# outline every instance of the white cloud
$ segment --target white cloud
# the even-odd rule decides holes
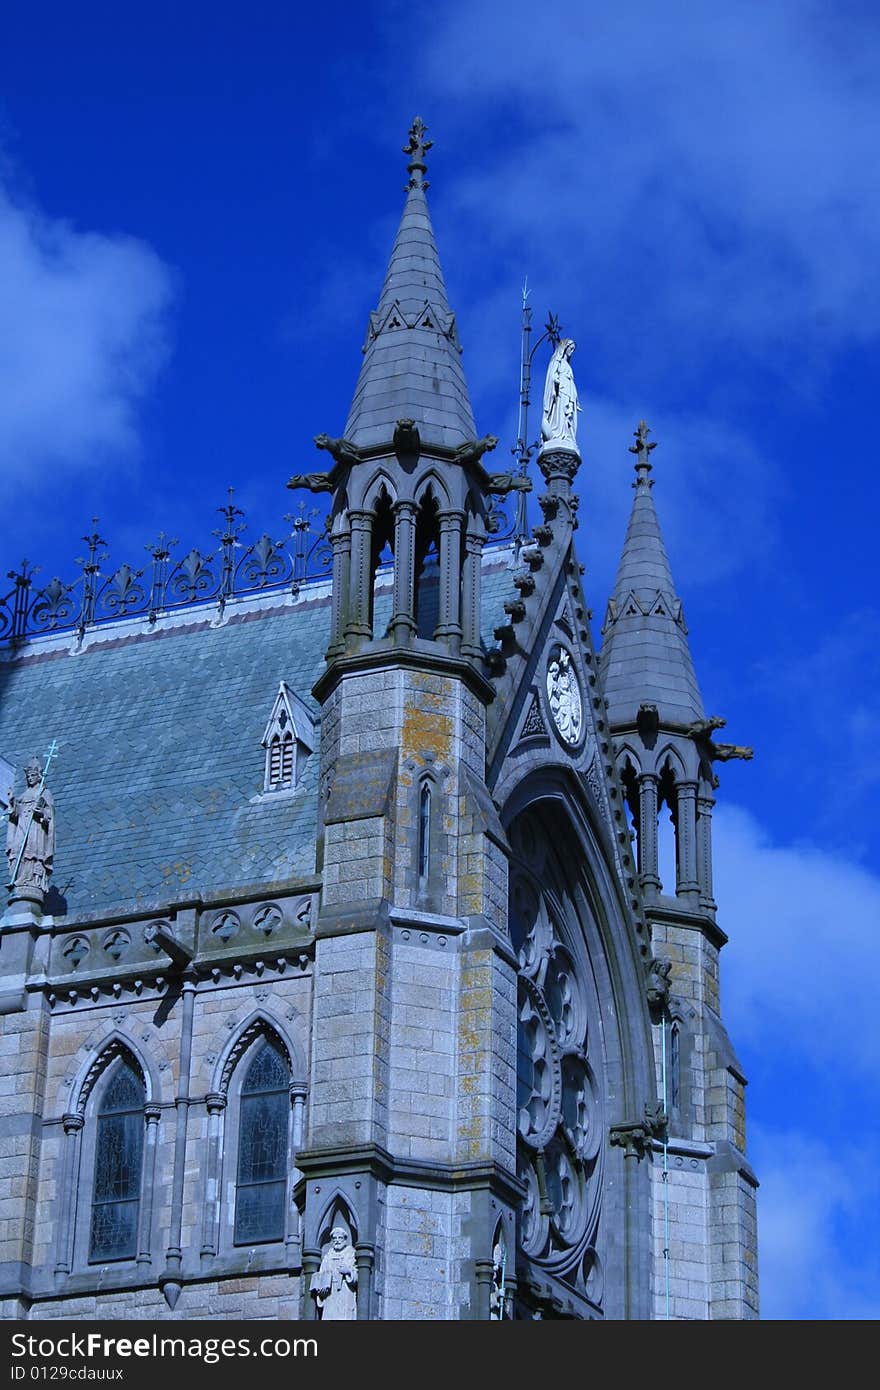
[[[766,1319],[799,1320],[877,1319],[880,1315],[880,1267],[872,1230],[880,1200],[880,1185],[873,1150],[849,1143],[833,1146],[814,1135],[792,1130],[766,1128],[753,1131],[751,1149],[761,1180],[758,1202],[759,1274],[761,1290],[761,1316]]]
[[[138,449],[138,407],[167,355],[165,315],[171,298],[171,274],[151,248],[133,237],[83,232],[18,199],[0,186],[0,437],[0,491],[10,498],[20,496],[22,487],[45,487],[110,457],[116,463],[136,456]]]
[[[880,975],[880,878],[842,856],[810,845],[776,843],[748,811],[721,803],[714,818],[715,887],[720,923],[731,938],[722,955],[722,1007],[726,1026],[753,1082],[747,1094],[750,1159],[759,1177],[758,1242],[762,1317],[776,1319],[863,1319],[880,1317],[880,1260],[877,1255],[880,1184],[876,1162],[876,1077],[880,1059],[880,1029],[877,1022],[876,983]]]
[[[529,274],[570,325],[604,334],[597,351],[616,378],[637,384],[651,374],[686,385],[710,366],[723,377],[736,373],[740,354],[757,355],[770,370],[784,370],[809,347],[823,355],[830,343],[876,336],[880,296],[873,249],[880,234],[880,180],[874,155],[879,123],[874,75],[880,53],[880,25],[864,8],[730,0],[704,7],[680,0],[659,6],[651,0],[573,7],[565,0],[549,0],[539,11],[523,0],[471,0],[446,7],[426,46],[421,76],[427,99],[472,136],[473,172],[450,191],[485,264]]]
[[[773,1059],[775,1067],[793,1066],[804,1079],[811,1070],[843,1087],[875,1076],[880,1065],[880,1033],[876,1003],[877,980],[880,976],[880,879],[866,869],[816,847],[775,845],[751,814],[739,808],[721,804],[714,817],[715,890],[721,910],[720,922],[731,939],[722,959],[722,1004],[734,1042]]]

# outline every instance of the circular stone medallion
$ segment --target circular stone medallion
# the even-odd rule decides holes
[[[548,661],[546,683],[548,706],[558,734],[564,743],[572,748],[580,742],[583,729],[583,708],[579,684],[570,653],[563,646],[557,645],[551,651]]]

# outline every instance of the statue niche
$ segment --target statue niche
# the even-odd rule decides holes
[[[358,1280],[355,1250],[348,1230],[342,1224],[334,1224],[327,1244],[324,1249],[319,1270],[311,1277],[310,1292],[316,1303],[319,1320],[355,1320],[357,1316],[356,1292]]]

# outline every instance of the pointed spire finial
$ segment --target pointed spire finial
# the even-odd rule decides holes
[[[631,485],[634,487],[644,486],[653,487],[653,482],[648,476],[653,467],[650,461],[650,453],[656,446],[656,441],[649,441],[648,436],[651,432],[644,419],[639,422],[637,430],[633,432],[637,443],[629,448],[629,452],[637,456],[635,466],[637,477],[636,482]]]
[[[417,116],[410,127],[408,145],[403,148],[403,152],[411,156],[411,160],[408,166],[409,177],[408,189],[419,187],[426,189],[429,185],[424,176],[427,170],[425,159],[427,152],[432,148],[433,142],[425,138],[427,128],[421,117]]]

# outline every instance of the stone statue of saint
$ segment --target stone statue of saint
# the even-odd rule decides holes
[[[310,1293],[316,1300],[321,1320],[356,1320],[356,1291],[357,1281],[356,1255],[347,1232],[343,1227],[334,1227],[331,1233],[330,1245],[323,1255],[319,1271],[311,1277]]]
[[[53,865],[55,833],[54,828],[54,802],[51,792],[41,786],[43,771],[41,763],[35,758],[25,768],[26,788],[20,798],[16,798],[10,789],[8,796],[8,823],[6,847],[10,885],[16,889],[41,895],[45,893]]]
[[[576,345],[573,339],[562,339],[555,349],[547,370],[543,403],[542,436],[545,448],[554,445],[564,448],[576,449],[577,415],[580,409],[577,392],[570,361]]]

